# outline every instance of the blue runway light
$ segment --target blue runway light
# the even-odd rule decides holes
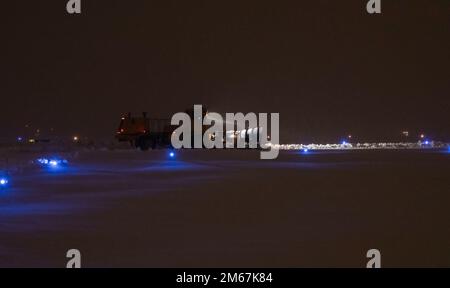
[[[41,163],[39,164],[47,165],[49,162],[49,160],[45,158],[40,158],[36,160],[38,161],[37,162]]]
[[[63,160],[59,159],[54,159],[40,158],[36,160],[38,163],[44,166],[47,166],[55,168],[60,166],[64,164],[68,164],[68,161],[64,159]]]
[[[174,152],[170,152],[169,155],[172,159],[175,155],[175,153]]]
[[[306,147],[304,150],[303,148],[303,152],[306,153],[309,151]]]
[[[4,178],[1,178],[0,180],[0,184],[1,186],[5,186],[9,183],[8,179]]]
[[[348,143],[346,141],[341,141],[343,142],[340,144],[345,145]]]

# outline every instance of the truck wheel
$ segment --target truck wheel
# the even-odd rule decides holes
[[[145,151],[149,150],[150,146],[149,140],[142,137],[140,138],[139,138],[137,142],[137,146],[139,147],[141,151]]]
[[[142,141],[140,148],[142,151],[148,151],[150,147],[148,142],[144,140],[145,141]]]

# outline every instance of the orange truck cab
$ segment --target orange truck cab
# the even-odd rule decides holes
[[[141,116],[132,116],[130,112],[124,117],[122,117],[115,136],[118,141],[123,142],[128,142],[132,145],[143,150],[153,149],[163,147],[171,147],[170,141],[171,135],[174,129],[170,124],[170,119],[152,119],[147,117],[147,113],[143,112]]]

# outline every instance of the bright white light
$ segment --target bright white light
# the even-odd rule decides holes
[[[271,147],[275,149],[284,150],[297,150],[303,154],[305,148],[309,150],[314,152],[324,150],[356,150],[387,149],[391,150],[404,149],[427,149],[431,148],[448,150],[450,153],[450,143],[437,142],[427,139],[427,140],[415,142],[390,142],[368,143],[357,143],[353,144],[348,142],[342,143],[314,144],[273,144],[267,143],[261,146],[266,147]]]
[[[174,152],[170,152],[169,156],[173,158],[175,156]]]
[[[1,179],[0,180],[0,185],[4,186],[4,185],[8,184],[8,180],[3,178]]]
[[[47,165],[49,161],[49,160],[45,158],[41,158],[36,160],[41,164]]]
[[[39,164],[41,164],[45,166],[56,167],[61,165],[65,165],[69,163],[66,159],[50,159],[50,160],[46,158],[40,158],[36,160]]]

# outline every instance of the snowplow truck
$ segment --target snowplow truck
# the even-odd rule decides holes
[[[144,151],[157,148],[172,148],[171,137],[174,131],[178,127],[170,125],[170,119],[155,119],[147,117],[147,113],[143,112],[141,116],[132,116],[130,112],[124,117],[122,117],[115,137],[120,142],[129,142],[132,146],[140,149]],[[243,137],[245,144],[245,148],[249,147],[250,136],[258,138],[259,128],[253,128],[241,131],[227,131],[225,136],[222,139],[224,147],[229,148],[235,147],[237,142],[236,143],[238,137]],[[191,127],[194,126],[194,109],[188,109],[184,112],[191,117]],[[212,125],[202,125],[201,137],[211,126]],[[230,147],[227,146],[227,137],[231,137],[234,144]],[[190,136],[191,143],[191,147],[194,147],[194,132],[193,130]],[[206,109],[202,113],[202,118],[206,117],[207,113],[208,113]],[[208,137],[217,137],[213,134]],[[257,144],[259,147],[259,142]]]
[[[170,125],[170,119],[155,119],[147,117],[147,113],[143,112],[141,116],[133,116],[129,113],[122,117],[117,131],[115,137],[120,142],[129,142],[132,146],[140,149],[144,151],[151,149],[162,148],[172,148],[171,141],[171,137],[174,131],[178,127]],[[183,111],[190,116],[192,121],[191,124],[193,128],[194,110],[192,109],[188,109]],[[211,126],[206,125],[202,125],[202,134]],[[202,117],[207,116],[207,107],[202,113]],[[194,134],[191,134],[191,144],[193,148]]]
[[[132,116],[130,112],[124,117],[122,117],[115,137],[120,142],[129,142],[131,145],[144,151],[151,149],[171,147],[171,136],[175,128],[170,125],[170,119],[152,119],[147,117],[147,113],[143,112],[141,116]]]

